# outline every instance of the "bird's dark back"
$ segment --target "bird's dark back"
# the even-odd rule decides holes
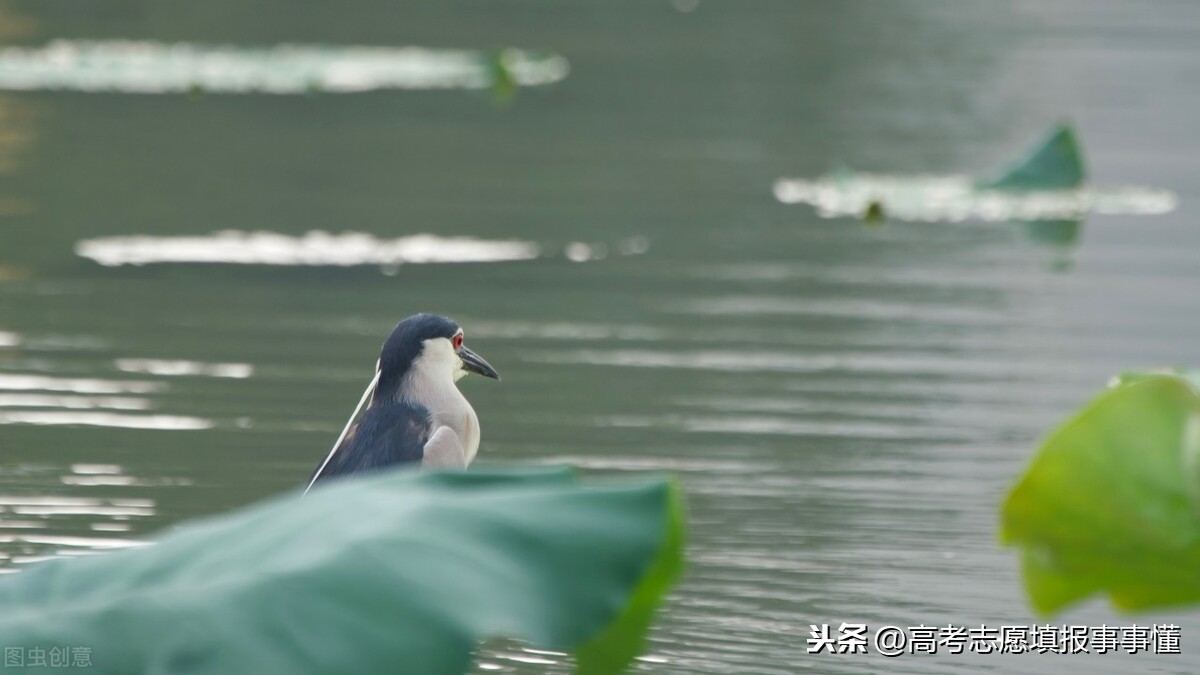
[[[400,402],[372,405],[352,429],[329,461],[318,480],[405,463],[420,463],[424,454],[424,446],[432,433],[430,412],[422,406]]]

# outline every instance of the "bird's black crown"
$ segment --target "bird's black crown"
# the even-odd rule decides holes
[[[377,390],[385,395],[395,391],[421,351],[425,340],[439,337],[450,339],[460,330],[460,325],[448,318],[434,314],[420,313],[406,318],[399,322],[383,344],[380,355],[380,379]]]

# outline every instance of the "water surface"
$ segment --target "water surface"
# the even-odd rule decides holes
[[[305,43],[487,49],[510,44],[562,54],[572,65],[565,81],[520,92],[512,106],[498,109],[484,92],[392,91],[335,96],[196,95],[42,92],[0,94],[0,568],[122,546],[188,517],[220,512],[299,485],[326,451],[371,373],[379,345],[397,319],[422,309],[453,315],[505,380],[462,382],[483,423],[482,460],[576,463],[602,473],[674,472],[683,479],[691,511],[690,570],[654,633],[644,672],[694,673],[899,672],[1196,672],[1200,623],[1192,613],[1148,613],[1136,621],[1182,623],[1184,655],[843,657],[805,655],[809,624],[857,621],[876,626],[1043,624],[1024,603],[1013,553],[996,546],[996,507],[1042,434],[1119,371],[1143,365],[1196,364],[1200,330],[1195,119],[1200,10],[1186,2],[965,3],[919,2],[701,3],[351,3],[113,3],[90,10],[13,2],[29,31],[9,40],[35,46],[55,38],[247,45]],[[817,176],[841,163],[880,174],[979,172],[1002,162],[1060,117],[1074,118],[1097,183],[1156,187],[1179,195],[1178,210],[1155,217],[1091,214],[1073,251],[1041,246],[1010,223],[892,223],[876,229],[776,201],[771,186],[779,176]],[[536,256],[421,264],[230,264],[172,261],[106,267],[75,253],[81,241],[211,241],[222,232],[268,233],[294,245],[312,232],[359,233],[387,243],[418,235],[531,245]],[[480,667],[520,673],[559,672],[561,657],[498,644],[483,651]],[[1054,620],[1061,624],[1132,623],[1095,601]]]

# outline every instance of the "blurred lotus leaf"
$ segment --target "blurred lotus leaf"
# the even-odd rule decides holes
[[[866,209],[863,214],[863,221],[865,225],[878,227],[886,224],[887,218],[886,212],[881,201],[877,200],[872,200],[868,204]]]
[[[1082,186],[1086,173],[1077,135],[1068,123],[1060,123],[1054,127],[1022,158],[1002,171],[994,178],[980,180],[977,184],[980,189],[1013,190],[1045,190],[1070,189]]]
[[[71,644],[91,647],[91,663],[98,673],[357,673],[456,674],[468,671],[478,640],[491,636],[517,637],[545,648],[575,651],[579,673],[616,673],[639,653],[653,610],[680,573],[683,530],[681,495],[673,481],[585,486],[567,469],[452,474],[393,471],[359,479],[336,481],[302,498],[295,492],[245,509],[171,530],[150,546],[79,559],[56,559],[0,578],[0,644],[19,650]]]
[[[490,74],[491,85],[490,87],[493,103],[498,106],[505,106],[511,103],[518,92],[519,84],[514,72],[514,67],[521,53],[512,47],[491,52],[487,58],[487,67]]]
[[[1200,394],[1196,387],[1199,379],[1166,372],[1124,375],[1073,418],[1050,435],[1002,507],[1002,541],[1021,547],[1025,585],[1035,608],[1051,613],[1093,594],[1106,591],[1119,609],[1135,610],[1200,601]]]

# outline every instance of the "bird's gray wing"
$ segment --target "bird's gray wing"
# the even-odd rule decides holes
[[[393,465],[406,464],[414,465],[422,460],[425,446],[431,438],[431,422],[428,409],[402,402],[369,407],[359,422],[352,426],[341,444],[336,447],[322,467],[318,467],[310,481],[314,482],[337,476],[373,470]]]
[[[424,445],[421,469],[465,470],[467,466],[465,452],[457,434],[448,426],[443,425],[437,428]]]

